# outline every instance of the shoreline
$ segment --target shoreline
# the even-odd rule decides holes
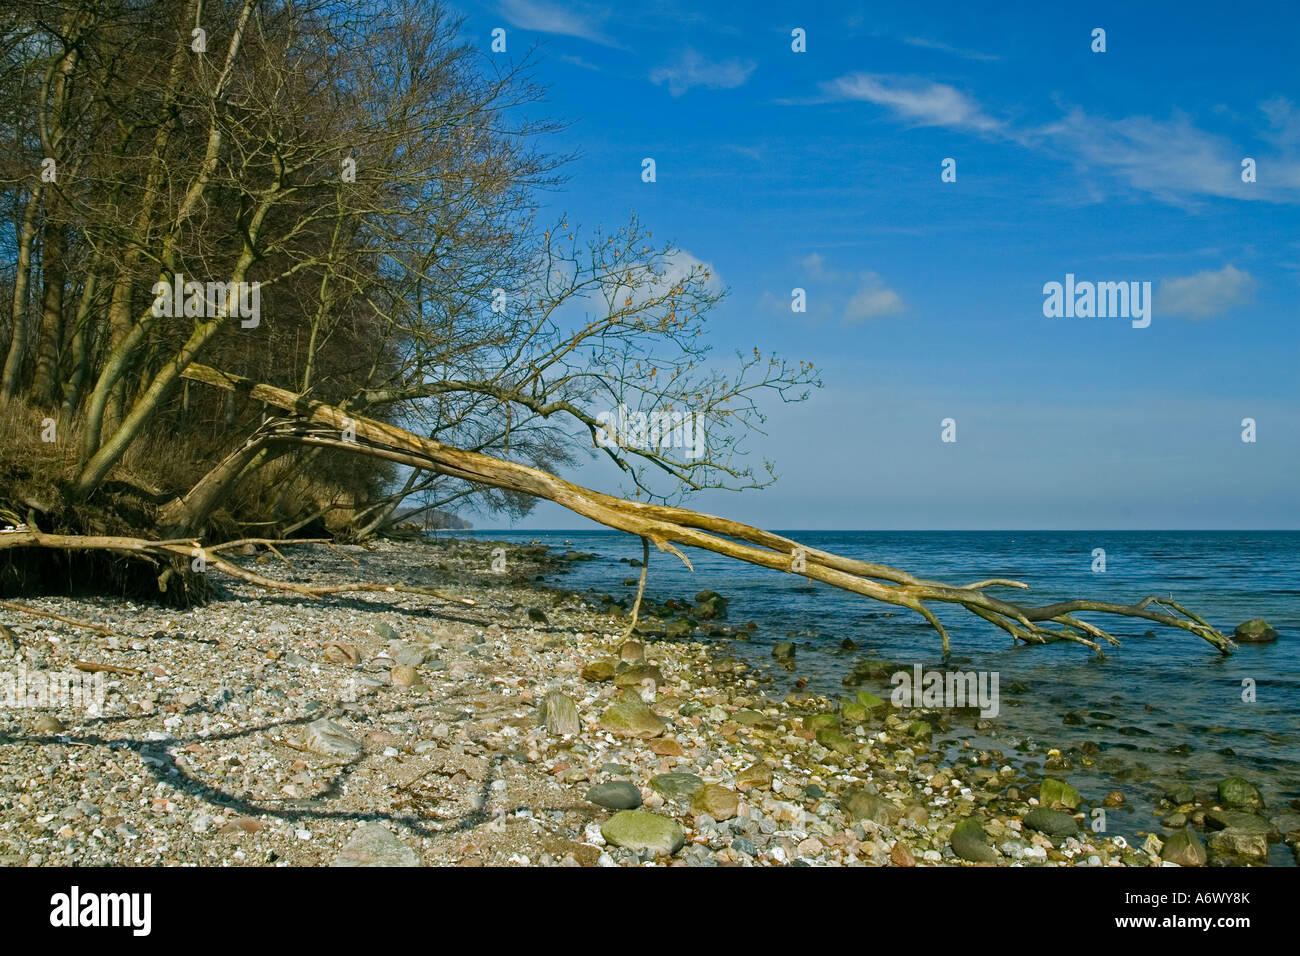
[[[695,865],[1160,865],[1161,845],[1133,846],[1090,830],[1091,809],[1106,798],[1028,777],[998,751],[962,746],[951,761],[930,744],[945,715],[880,707],[870,694],[848,703],[806,693],[777,700],[764,696],[760,677],[707,642],[674,640],[670,617],[663,638],[624,643],[622,611],[537,582],[579,557],[537,547],[440,535],[432,541],[339,549],[362,565],[322,548],[294,549],[289,580],[405,580],[475,599],[474,608],[398,592],[309,601],[222,581],[223,597],[186,611],[105,598],[34,598],[30,606],[108,625],[123,637],[110,637],[35,618],[11,622],[27,648],[26,668],[60,668],[76,658],[139,671],[108,676],[102,717],[72,713],[17,709],[0,709],[0,863],[7,865],[365,865],[624,865],[647,862]],[[1245,808],[1226,807],[1229,837],[1209,837],[1211,852],[1257,849],[1261,834]],[[1216,814],[1190,794],[1172,813]]]

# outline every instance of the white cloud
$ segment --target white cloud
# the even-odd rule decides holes
[[[741,86],[746,82],[756,66],[755,62],[735,59],[714,62],[706,59],[694,49],[687,48],[671,63],[658,67],[651,72],[649,79],[657,85],[667,85],[672,96],[681,96],[693,87],[700,86],[711,89],[728,89]]]
[[[918,126],[937,126],[969,129],[988,133],[998,131],[1004,124],[985,114],[974,99],[952,86],[908,77],[896,77],[853,72],[822,85],[823,92],[832,99],[865,101],[889,108],[900,118]]]
[[[1155,308],[1161,314],[1180,315],[1195,319],[1204,319],[1220,314],[1251,300],[1258,283],[1250,274],[1229,264],[1217,271],[1206,270],[1189,276],[1163,280],[1155,293]]]
[[[498,11],[512,25],[522,29],[575,37],[607,46],[619,46],[616,42],[603,33],[598,24],[606,17],[603,12],[592,10],[586,13],[576,11],[573,3],[563,4],[547,2],[543,0],[499,0]]]
[[[898,293],[886,287],[880,276],[873,272],[867,272],[862,274],[861,283],[848,302],[843,315],[844,322],[854,324],[899,313],[904,310],[904,304]]]
[[[903,42],[912,46],[946,53],[967,59],[979,61],[996,61],[1000,58],[996,55],[986,54],[972,50],[955,47],[945,43],[920,37],[905,37]]]

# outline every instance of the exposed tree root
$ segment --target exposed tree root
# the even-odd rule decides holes
[[[308,585],[272,578],[247,570],[220,557],[220,553],[245,544],[258,543],[268,547],[293,545],[305,542],[276,539],[247,539],[206,546],[195,540],[175,539],[159,541],[133,537],[57,535],[28,530],[0,535],[0,550],[15,548],[34,548],[70,551],[109,551],[154,562],[161,570],[159,577],[160,587],[165,587],[169,576],[174,574],[177,561],[199,562],[204,571],[211,569],[268,590],[289,592],[313,599],[319,599],[328,595],[353,592],[414,593],[468,606],[475,606],[474,600],[444,594],[432,588],[394,583],[351,583],[324,586]],[[100,627],[15,605],[0,605],[111,633]]]

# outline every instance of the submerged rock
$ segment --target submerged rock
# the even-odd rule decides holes
[[[1242,777],[1229,777],[1219,783],[1218,790],[1219,801],[1226,809],[1262,809],[1264,804],[1257,788]]]
[[[549,733],[559,736],[571,736],[579,734],[581,730],[581,723],[576,705],[572,699],[560,692],[551,692],[545,698],[541,707],[541,717]]]
[[[1269,643],[1278,640],[1278,632],[1262,618],[1257,618],[1242,623],[1235,629],[1233,637],[1239,643]]]

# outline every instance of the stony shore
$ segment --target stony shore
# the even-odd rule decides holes
[[[1241,780],[1214,795],[1170,794],[1170,828],[1138,847],[1092,831],[1093,810],[1115,795],[1081,795],[1063,779],[1027,776],[996,752],[965,748],[950,759],[931,742],[947,715],[897,710],[868,691],[842,701],[807,694],[769,700],[762,679],[668,620],[624,641],[627,619],[622,607],[542,587],[535,579],[578,557],[479,540],[292,551],[290,569],[265,552],[239,560],[287,580],[397,582],[434,586],[475,602],[473,607],[409,593],[363,593],[313,602],[224,580],[216,601],[185,611],[107,598],[33,598],[31,607],[106,626],[114,637],[36,617],[4,616],[23,646],[18,656],[0,661],[0,673],[68,673],[76,660],[109,665],[101,714],[71,708],[0,708],[0,863],[7,865],[784,865],[1021,865],[1142,866],[1261,860],[1272,840],[1297,838],[1260,812],[1253,786]],[[694,607],[725,636],[726,599],[703,591]]]

